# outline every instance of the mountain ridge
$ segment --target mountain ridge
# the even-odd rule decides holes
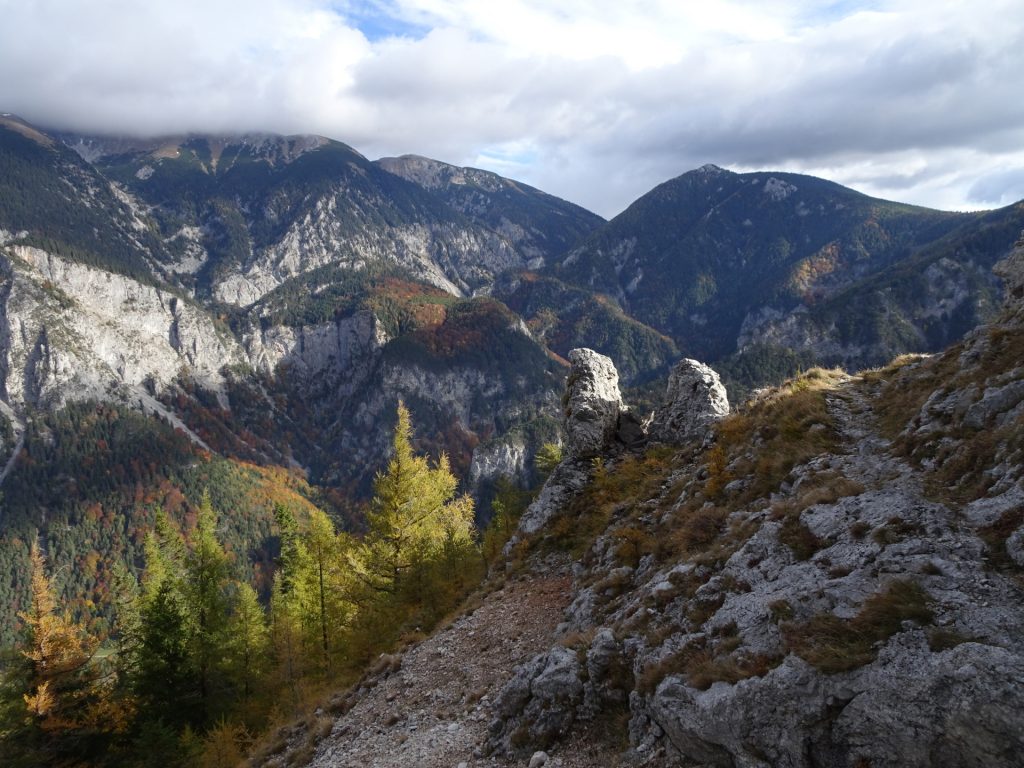
[[[504,474],[529,483],[540,444],[559,440],[559,395],[569,350],[582,344],[615,356],[625,383],[646,385],[664,375],[676,360],[714,341],[715,328],[697,324],[697,336],[661,328],[631,305],[632,264],[592,260],[609,280],[595,285],[564,267],[574,248],[612,237],[618,225],[529,187],[480,171],[424,160],[430,168],[479,180],[430,190],[397,175],[340,143],[295,137],[215,147],[203,136],[131,146],[113,141],[94,165],[48,134],[19,122],[20,130],[0,129],[0,453],[6,486],[20,489],[6,500],[22,544],[37,531],[49,538],[55,564],[70,564],[88,544],[45,522],[49,519],[144,521],[133,505],[161,503],[183,516],[195,507],[198,477],[218,477],[217,503],[242,508],[237,481],[255,465],[304,474],[304,493],[328,505],[343,523],[357,530],[373,473],[387,448],[384,425],[398,397],[409,403],[426,451],[446,452],[487,518],[490,487]],[[998,292],[983,272],[1017,220],[1014,207],[976,218],[970,214],[934,255],[938,291],[912,289],[878,304],[877,318],[939,314],[931,330],[882,334],[872,347],[875,356],[938,346],[977,324]],[[827,282],[831,270],[808,284],[849,301],[821,299],[805,311],[758,316],[759,306],[723,308],[738,337],[745,318],[755,344],[721,360],[741,386],[760,385],[831,354],[827,345],[861,344],[868,331],[850,330],[850,305],[887,291],[854,279],[836,288]],[[36,458],[64,475],[85,409],[104,415],[86,418],[97,441],[148,433],[168,456],[164,465],[118,469],[114,452],[99,453],[95,473],[121,480],[83,483],[37,510],[25,482],[41,475]],[[780,215],[799,196],[778,173],[759,176],[757,199]],[[138,542],[120,542],[99,554],[109,566],[118,558],[139,559]],[[678,274],[649,271],[636,284],[678,289]],[[15,573],[28,551],[14,542],[0,557]],[[688,178],[729,180],[736,174],[706,168]],[[864,236],[856,242],[871,257],[872,241]],[[662,228],[661,239],[676,241],[675,230]],[[263,536],[239,523],[240,536]],[[26,585],[16,580],[9,587],[22,596]],[[264,553],[263,540],[243,544]]]

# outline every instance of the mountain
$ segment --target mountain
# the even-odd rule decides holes
[[[422,187],[471,220],[500,234],[516,246],[533,268],[564,255],[580,240],[605,222],[602,218],[580,207],[554,197],[532,187],[483,170],[459,167],[413,155],[405,155],[400,157],[379,159],[377,163],[386,170]]]
[[[0,118],[0,568],[0,616],[12,617],[25,594],[27,543],[40,533],[52,563],[69,575],[61,587],[71,604],[100,604],[100,623],[109,618],[111,573],[121,559],[140,564],[142,537],[158,505],[183,522],[194,516],[204,487],[226,515],[230,547],[264,587],[277,543],[270,532],[274,503],[326,506],[349,530],[360,530],[372,478],[385,459],[396,402],[407,402],[423,451],[446,453],[484,521],[493,484],[504,475],[529,484],[538,446],[559,439],[560,399],[569,350],[584,344],[615,358],[625,383],[651,386],[683,353],[716,357],[738,387],[757,385],[818,360],[873,361],[888,353],[938,348],[989,315],[999,288],[986,270],[1020,222],[1019,206],[982,214],[950,214],[877,201],[822,180],[773,173],[738,175],[708,167],[667,182],[608,223],[578,207],[501,176],[410,156],[371,162],[344,144],[319,136],[187,136],[152,139],[89,137],[47,132],[7,114]],[[15,623],[4,620],[1,640],[9,640]]]
[[[4,193],[0,198],[0,243],[17,242],[44,247],[52,252],[117,273],[148,281],[153,279],[150,264],[162,254],[163,244],[135,214],[122,195],[105,180],[96,169],[56,139],[10,115],[0,116],[0,182]]]
[[[69,575],[62,588],[70,606],[96,604],[100,630],[110,615],[111,574],[118,561],[140,562],[142,537],[158,505],[182,522],[194,514],[204,489],[225,513],[230,548],[265,578],[275,545],[270,529],[274,503],[327,506],[352,530],[363,525],[361,505],[386,455],[388,426],[401,397],[413,411],[422,450],[448,453],[466,488],[482,495],[498,476],[530,477],[535,448],[556,436],[557,395],[564,369],[531,335],[519,317],[495,299],[464,295],[491,282],[496,271],[527,262],[509,241],[340,144],[316,137],[198,137],[149,141],[58,136],[8,117],[0,127],[0,428],[2,640],[9,643],[26,588],[27,543],[41,533],[51,561]]]
[[[557,279],[611,296],[628,315],[670,337],[684,354],[722,363],[726,371],[748,386],[814,362],[846,365],[852,369],[881,363],[903,351],[935,351],[992,314],[998,303],[998,288],[989,269],[1024,224],[1024,209],[1017,205],[989,214],[955,214],[878,200],[818,178],[775,172],[738,174],[707,165],[657,186],[547,269]]]
[[[116,153],[120,145],[108,149],[94,140],[89,146],[96,167],[126,192],[138,208],[148,211],[174,258],[161,266],[202,297],[237,306],[250,305],[287,280],[333,264],[352,269],[381,264],[396,265],[413,278],[461,295],[488,284],[496,273],[525,263],[522,255],[496,232],[477,226],[418,187],[380,168],[346,145],[318,137],[254,136],[217,138],[199,136],[173,139],[139,150]]]
[[[252,757],[255,765],[451,765],[485,757],[493,764],[681,766],[876,766],[880,768],[1019,764],[1024,683],[1024,461],[1024,380],[1020,366],[1024,333],[1024,244],[1024,238],[998,267],[1009,299],[996,318],[938,356],[904,356],[884,368],[853,376],[838,370],[813,369],[731,412],[715,371],[688,359],[675,367],[647,444],[623,442],[623,404],[610,359],[577,349],[564,398],[568,453],[522,516],[503,565],[450,623],[378,661],[358,683],[329,697],[315,715],[273,734]]]

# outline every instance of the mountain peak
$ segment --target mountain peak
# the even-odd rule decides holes
[[[708,163],[694,170],[693,173],[705,175],[717,175],[726,174],[731,172],[714,164]]]
[[[330,143],[330,139],[317,135],[284,135],[260,132],[234,134],[187,134],[148,138],[124,136],[94,136],[74,134],[60,134],[60,139],[89,163],[118,155],[151,155],[154,159],[177,158],[184,152],[200,150],[200,155],[208,155],[214,167],[222,153],[229,147],[243,148],[247,154],[265,160],[273,165],[290,163],[302,155]]]
[[[53,140],[44,133],[16,115],[10,113],[4,112],[0,114],[0,127],[6,128],[23,136],[43,146],[52,146]]]

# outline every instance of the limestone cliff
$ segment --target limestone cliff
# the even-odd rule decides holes
[[[245,354],[227,330],[216,325],[205,312],[181,296],[126,277],[70,261],[37,248],[11,245],[0,251],[0,267],[4,280],[0,301],[0,391],[6,404],[18,414],[29,408],[54,408],[69,400],[106,399],[144,399],[148,404],[182,372],[213,392],[223,391],[223,367],[243,362]]]

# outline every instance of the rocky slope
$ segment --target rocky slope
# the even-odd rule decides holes
[[[550,604],[514,634],[550,646],[531,657],[483,644],[477,654],[519,664],[473,677],[473,691],[449,684],[459,660],[446,660],[440,649],[463,649],[507,600],[502,592],[483,595],[480,607],[388,664],[420,671],[362,685],[345,700],[352,711],[324,724],[322,742],[305,742],[315,765],[381,765],[530,765],[885,766],[1015,766],[1024,747],[1024,371],[1024,268],[1024,238],[997,269],[1006,283],[1007,303],[999,318],[938,357],[908,357],[858,376],[817,369],[728,413],[714,373],[690,361],[679,366],[669,400],[655,415],[655,424],[690,424],[682,433],[657,430],[645,447],[624,439],[623,407],[606,360],[586,350],[575,355],[565,409],[570,452],[526,514],[509,551],[513,590],[549,583],[571,557],[572,584],[560,622],[555,627]],[[425,738],[399,716],[357,733],[359,712],[404,711],[404,700],[460,701]],[[418,659],[438,653],[438,675],[423,674]]]

